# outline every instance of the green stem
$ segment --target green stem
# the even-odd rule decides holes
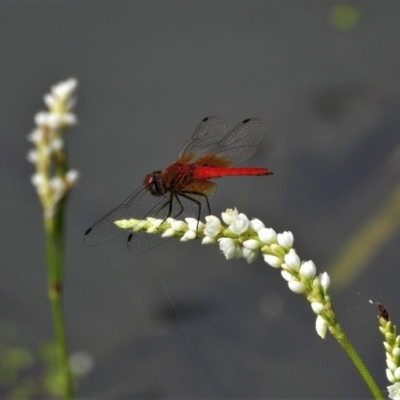
[[[334,325],[329,327],[331,333],[338,341],[343,348],[347,353],[360,373],[363,378],[371,391],[375,399],[381,400],[386,398],[383,394],[365,365],[353,346],[340,324],[337,321]]]
[[[62,293],[63,287],[64,266],[65,254],[65,211],[66,199],[62,199],[55,208],[53,216],[45,216],[45,223],[47,243],[48,290],[49,299],[51,303],[57,348],[60,368],[63,378],[63,386],[64,399],[69,400],[73,399],[74,395],[73,384],[69,361],[65,324],[64,318]]]

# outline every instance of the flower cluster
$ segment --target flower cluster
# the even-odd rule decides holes
[[[245,258],[248,263],[254,262],[261,253],[266,263],[273,267],[281,270],[282,277],[287,281],[289,289],[296,293],[305,295],[311,304],[311,308],[317,316],[316,323],[316,329],[321,338],[325,338],[327,329],[333,327],[336,322],[336,318],[333,312],[330,298],[327,292],[330,285],[330,278],[326,272],[317,277],[315,264],[311,261],[302,262],[293,247],[294,238],[291,232],[276,233],[272,228],[266,228],[263,222],[258,219],[249,220],[246,215],[235,210],[229,209],[222,213],[222,220],[227,226],[223,226],[220,219],[213,215],[207,216],[205,224],[193,218],[186,218],[186,223],[172,218],[166,220],[151,218],[144,220],[138,220],[134,219],[115,221],[116,225],[123,229],[159,234],[165,237],[180,237],[180,241],[189,241],[197,238],[202,240],[202,244],[219,243],[220,249],[227,260],[235,258]]]
[[[36,172],[32,177],[32,182],[36,189],[45,211],[46,217],[51,217],[54,213],[55,207],[59,202],[75,184],[78,178],[78,172],[68,168],[63,135],[66,129],[77,123],[76,116],[72,112],[75,102],[73,95],[77,86],[77,80],[71,78],[52,87],[51,93],[44,95],[44,101],[48,108],[48,111],[42,111],[36,114],[35,119],[36,128],[28,135],[28,140],[34,144],[35,148],[28,152],[27,159],[35,165]]]
[[[380,304],[377,305],[380,312],[378,319],[380,325],[379,329],[386,339],[383,343],[386,351],[386,362],[387,366],[386,373],[387,379],[393,384],[387,387],[390,399],[400,400],[400,337],[397,333],[397,327],[390,321],[389,316],[385,308]]]

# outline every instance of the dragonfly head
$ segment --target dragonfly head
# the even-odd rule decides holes
[[[147,189],[152,195],[157,196],[161,196],[165,194],[165,190],[163,184],[162,185],[161,175],[162,171],[155,171],[152,173],[147,175],[144,180],[144,184]]]

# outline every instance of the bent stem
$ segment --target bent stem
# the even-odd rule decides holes
[[[343,348],[353,362],[355,366],[363,378],[373,395],[375,399],[386,399],[359,355],[353,346],[349,338],[348,338],[340,324],[337,322],[333,325],[328,327],[331,333],[337,340]]]
[[[325,339],[328,328],[331,334],[335,337],[351,359],[372,393],[375,399],[385,399],[381,391],[340,325],[334,312],[332,301],[329,295],[329,289],[331,281],[328,273],[317,274],[317,269],[312,260],[302,261],[293,246],[294,238],[291,232],[276,233],[272,228],[266,228],[263,222],[257,219],[249,220],[245,214],[240,213],[235,209],[227,209],[221,216],[227,227],[222,224],[218,217],[211,215],[206,217],[206,224],[199,222],[193,218],[186,218],[186,223],[172,218],[165,220],[148,217],[145,221],[135,219],[115,221],[116,226],[132,232],[146,232],[150,234],[158,234],[165,238],[170,237],[178,237],[185,242],[198,238],[202,238],[202,244],[212,244],[219,243],[220,249],[227,260],[237,258],[245,258],[248,263],[254,262],[261,253],[267,264],[280,271],[283,278],[292,292],[305,296],[311,306],[312,311],[317,315],[315,328],[320,338]],[[390,381],[394,384],[397,367],[393,360],[400,359],[400,349],[390,360]],[[390,332],[386,335],[393,341],[396,334]],[[393,350],[393,342],[386,346],[389,350]],[[392,388],[393,393],[398,388]],[[400,377],[400,366],[398,374]]]
[[[45,216],[46,244],[48,275],[48,295],[52,308],[53,318],[60,369],[63,379],[63,388],[64,398],[69,400],[73,399],[74,395],[73,384],[69,361],[65,325],[63,307],[63,300],[62,296],[65,253],[65,213],[66,197],[55,208],[53,216]]]

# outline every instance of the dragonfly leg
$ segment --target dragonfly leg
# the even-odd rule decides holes
[[[179,215],[181,215],[184,210],[184,208],[178,196],[178,195],[175,194],[174,197],[177,201],[181,208],[178,214],[177,214],[172,217],[176,219]]]
[[[195,202],[198,206],[197,226],[196,229],[196,239],[200,220],[201,212],[201,202],[190,196],[187,194],[192,194],[201,195],[206,197],[207,201],[208,209],[209,207],[208,200],[207,196],[202,193],[185,191],[186,192],[180,192],[179,195],[191,201]]]
[[[206,194],[200,192],[192,191],[185,191],[182,193],[188,194],[192,194],[204,197],[206,199],[207,207],[209,215],[211,215],[211,211],[209,202],[208,197]],[[195,199],[191,198],[190,199],[197,202]]]

